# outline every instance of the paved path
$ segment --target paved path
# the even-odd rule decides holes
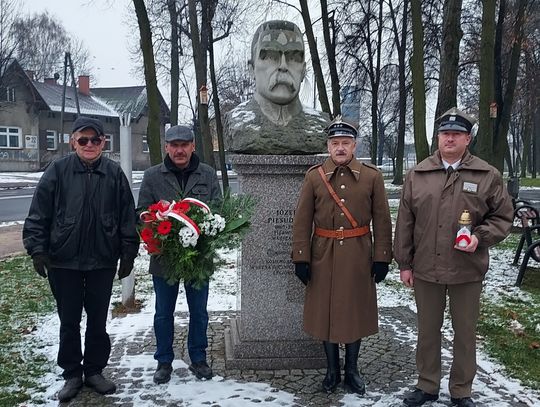
[[[230,401],[240,397],[244,404],[262,405],[276,399],[275,393],[281,390],[294,395],[294,401],[286,406],[313,406],[322,407],[347,405],[378,406],[393,407],[402,406],[403,393],[413,385],[416,377],[414,356],[415,336],[415,314],[406,307],[380,308],[380,333],[363,341],[359,361],[360,369],[366,380],[367,394],[362,397],[346,393],[341,386],[334,394],[327,395],[320,390],[324,370],[229,370],[225,369],[224,329],[230,325],[230,318],[235,317],[235,312],[214,312],[210,314],[209,335],[209,360],[215,373],[225,379],[235,380],[234,389],[227,400],[217,400],[205,404],[216,407],[236,405]],[[155,346],[152,327],[147,327],[132,335],[128,341],[112,337],[113,347],[110,364],[104,373],[118,384],[117,394],[104,397],[86,388],[68,405],[73,406],[110,406],[135,407],[144,401],[145,405],[168,406],[195,406],[184,399],[188,396],[180,390],[182,385],[199,385],[202,393],[211,383],[196,380],[181,360],[173,363],[174,370],[171,382],[160,386],[153,384],[152,377],[155,367],[152,357]],[[528,405],[519,401],[520,395],[496,385],[488,373],[480,369],[475,384],[475,397],[483,401],[478,403],[479,407],[508,406],[519,407]],[[253,397],[241,384],[245,382],[258,382],[267,384],[274,388],[267,392],[265,398]],[[176,324],[175,351],[181,355],[186,353],[186,325]],[[443,388],[439,402],[431,404],[438,407],[450,406],[448,392]],[[444,342],[443,363],[448,371],[450,343]],[[128,367],[125,362],[130,358],[142,361],[140,367]],[[186,313],[177,313],[177,321],[187,319]],[[443,387],[447,386],[447,376],[443,380]]]

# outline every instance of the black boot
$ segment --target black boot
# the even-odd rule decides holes
[[[340,369],[339,356],[339,348],[338,344],[325,341],[324,340],[323,345],[327,360],[327,371],[322,383],[323,390],[329,393],[333,392],[341,381]]]
[[[345,377],[344,382],[345,386],[349,388],[353,392],[362,395],[365,393],[365,384],[363,379],[359,374],[357,365],[359,352],[360,348],[361,340],[357,340],[357,341],[350,344],[345,344],[346,353],[345,356]]]

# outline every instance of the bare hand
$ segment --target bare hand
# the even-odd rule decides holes
[[[472,236],[471,234],[471,242],[465,247],[460,247],[456,245],[455,244],[454,248],[461,251],[473,253],[476,249],[478,245],[479,242],[477,237],[473,234]]]
[[[414,286],[414,282],[413,271],[409,269],[405,270],[401,270],[400,273],[400,278],[404,285],[411,288]]]

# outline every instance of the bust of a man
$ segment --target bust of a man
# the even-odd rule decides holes
[[[225,128],[227,147],[230,152],[249,154],[312,154],[324,151],[325,145],[324,130],[328,123],[328,117],[320,112],[304,108],[299,98],[300,86],[305,76],[306,67],[302,34],[294,23],[281,20],[264,22],[256,31],[251,46],[251,58],[248,63],[255,82],[255,93],[253,99],[238,106],[227,114]]]

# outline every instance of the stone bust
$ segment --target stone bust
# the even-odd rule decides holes
[[[226,115],[225,124],[225,138],[229,152],[248,154],[312,154],[324,152],[325,147],[324,130],[328,123],[328,117],[321,112],[304,108],[299,98],[300,86],[305,76],[306,66],[302,33],[294,23],[281,20],[264,22],[255,32],[251,47],[251,58],[248,65],[255,82],[255,93],[252,100],[242,103]]]

